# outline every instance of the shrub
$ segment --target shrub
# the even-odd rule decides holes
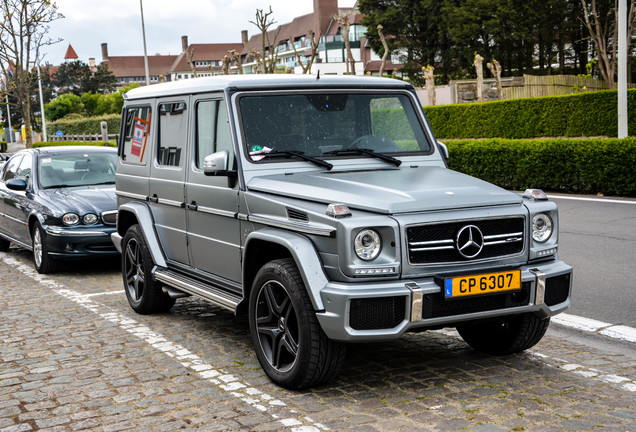
[[[436,136],[441,139],[470,138],[526,138],[549,137],[617,136],[617,90],[608,90],[570,95],[519,99],[480,103],[429,106],[424,109]],[[636,132],[636,89],[628,91],[628,126],[630,131]]]
[[[62,119],[54,122],[50,122],[47,126],[49,133],[53,134],[59,130],[68,135],[83,134],[92,134],[101,133],[101,121],[106,121],[108,125],[108,133],[119,133],[120,129],[120,114],[110,114],[97,117],[83,117],[79,119],[70,120]]]
[[[449,164],[450,168],[495,184],[507,189],[522,190],[529,188],[539,188],[550,191],[577,193],[636,196],[636,137],[621,139],[605,139],[601,138],[579,139],[541,139],[523,140],[499,139],[452,141],[446,142],[450,155]]]

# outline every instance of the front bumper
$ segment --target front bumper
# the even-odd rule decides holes
[[[323,330],[329,338],[342,341],[369,341],[394,339],[409,331],[414,331],[428,328],[453,327],[462,322],[486,318],[527,313],[533,313],[543,318],[551,317],[569,308],[572,285],[572,267],[559,260],[521,267],[522,291],[447,301],[443,299],[441,288],[432,277],[419,279],[392,281],[384,283],[356,284],[330,283],[320,291],[325,310],[316,314]]]
[[[50,226],[45,228],[47,252],[53,256],[65,259],[117,255],[118,252],[111,240],[111,234],[115,231],[115,227],[107,227],[97,226],[84,229],[71,229],[63,227],[54,227]]]

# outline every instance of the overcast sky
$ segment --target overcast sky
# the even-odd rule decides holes
[[[288,23],[295,17],[313,12],[313,0],[143,0],[143,10],[148,54],[178,55],[181,51],[181,36],[187,35],[190,43],[241,43],[241,30],[248,30],[250,36],[259,30],[248,21],[254,21],[256,10],[272,8],[272,16],[278,24]],[[107,42],[109,56],[143,55],[143,44],[139,0],[55,0],[59,11],[65,18],[53,22],[49,31],[50,38],[63,40],[57,44],[43,47],[45,55],[43,63],[58,65],[64,61],[64,56],[70,42],[81,60],[87,63],[89,58],[94,57],[98,63],[102,61],[101,44]],[[340,0],[339,7],[352,7],[356,0]]]

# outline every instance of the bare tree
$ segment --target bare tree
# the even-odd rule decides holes
[[[230,67],[232,60],[232,58],[228,55],[224,55],[223,59],[222,60],[222,66],[223,74],[225,75],[229,75],[230,73]]]
[[[483,62],[484,58],[476,52],[475,54],[474,61],[474,65],[476,70],[477,76],[477,98],[479,102],[484,102],[483,91]]]
[[[261,52],[255,51],[246,43],[245,44],[257,63],[257,67],[261,73],[275,73],[278,60],[278,53],[277,40],[281,29],[280,27],[274,32],[270,32],[269,28],[276,23],[270,16],[273,12],[270,5],[269,12],[265,12],[261,9],[257,9],[256,14],[256,21],[248,21],[255,25],[261,32]]]
[[[487,66],[495,78],[496,82],[497,94],[498,100],[503,100],[503,92],[502,88],[501,79],[502,68],[499,62],[495,59],[493,59],[492,63],[487,63]]]
[[[241,54],[237,51],[233,49],[229,51],[228,52],[230,56],[230,57],[237,65],[238,70],[238,74],[243,74]]]
[[[352,54],[349,37],[350,25],[349,18],[351,14],[349,13],[342,13],[334,17],[335,21],[336,19],[340,25],[340,29],[345,45],[346,57],[345,61],[347,74],[356,75],[355,66],[355,61]]]
[[[436,105],[436,97],[434,77],[434,66],[429,65],[425,67],[424,66],[423,70],[426,83],[426,87],[428,100],[428,105]]]
[[[602,79],[606,81],[611,89],[616,88],[615,81],[617,52],[618,29],[616,11],[618,2],[615,2],[615,6],[613,12],[613,19],[601,20],[597,11],[596,0],[581,0],[583,11],[583,20],[592,41],[598,57],[598,64]],[[627,30],[627,46],[631,48],[632,31],[636,15],[635,10],[634,0],[630,0],[628,9]]]
[[[194,75],[194,78],[198,78],[198,75],[195,64],[193,59],[194,55],[194,49],[188,50],[186,48],[185,54],[187,62],[189,65]]]
[[[379,73],[380,76],[383,76],[386,64],[386,61],[388,57],[389,51],[388,45],[386,41],[386,38],[383,32],[383,27],[380,23],[377,27],[378,34],[381,40],[383,46],[384,52],[381,61],[381,65]]]
[[[298,52],[293,42],[292,43],[292,47],[294,51],[296,57],[302,69],[304,74],[310,73],[314,61],[317,53],[318,47],[318,42],[315,37],[313,30],[309,29],[307,33],[307,36],[310,42],[311,54],[309,59],[306,64],[302,62],[301,53]]]
[[[33,71],[33,67],[30,63],[37,64],[42,60],[41,47],[59,42],[59,40],[53,40],[47,36],[50,23],[63,17],[57,10],[56,3],[46,0],[41,1],[31,0],[0,0],[0,13],[4,19],[0,22],[0,66],[6,86],[5,91],[15,98],[23,119],[26,131],[26,147],[32,148],[31,104],[31,94],[37,84]]]

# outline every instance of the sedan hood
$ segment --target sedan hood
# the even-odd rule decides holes
[[[49,206],[53,209],[57,209],[60,213],[75,212],[79,214],[94,213],[99,215],[104,211],[115,210],[117,207],[115,189],[112,185],[107,186],[95,186],[69,187],[65,188],[40,190],[39,194],[41,198],[47,201]]]
[[[249,190],[275,194],[327,203],[345,203],[351,208],[389,214],[514,204],[519,204],[522,200],[520,196],[478,179],[441,167],[404,167],[397,169],[358,171],[338,171],[297,173],[290,175],[284,174],[253,178],[248,185]]]

